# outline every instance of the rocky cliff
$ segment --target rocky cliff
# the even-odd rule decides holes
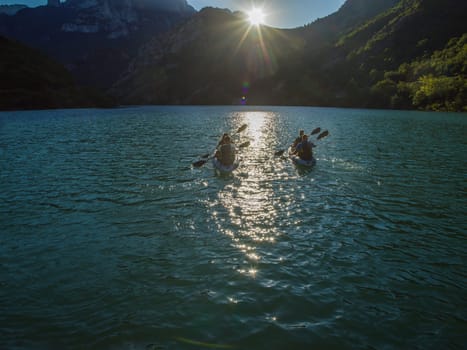
[[[39,49],[65,66],[81,84],[104,89],[109,88],[127,67],[132,57],[136,55],[141,45],[155,35],[168,30],[196,12],[185,0],[69,0],[58,6],[45,6],[24,9],[13,16],[0,16],[0,34],[17,40],[29,46]]]
[[[24,5],[0,5],[0,14],[5,14],[10,16],[14,15],[19,11],[28,7]]]
[[[196,11],[187,4],[186,0],[107,0],[70,0],[63,4],[63,7],[75,10],[76,16],[62,25],[62,31],[67,32],[96,33],[103,33],[110,39],[125,37],[151,26],[148,24],[152,21],[168,21],[164,17],[170,20],[175,17],[185,17],[192,14]]]

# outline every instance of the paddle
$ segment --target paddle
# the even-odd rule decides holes
[[[282,156],[285,151],[284,149],[277,151],[273,154],[276,156]]]
[[[208,162],[208,161],[214,157],[215,156],[212,156],[206,159],[200,160],[196,162],[195,161],[192,165],[197,168],[202,166]],[[250,145],[250,141],[245,141],[247,142],[244,142],[238,146],[239,150],[241,148],[245,148],[249,146]]]
[[[310,135],[314,135],[320,132],[322,130],[320,129],[322,128],[318,127],[316,128],[312,131]]]
[[[208,153],[203,155],[200,157],[205,159],[203,159],[192,163],[193,167],[200,167],[207,163],[211,158],[212,160],[212,155],[210,158],[210,153]],[[237,134],[245,130],[248,126],[247,124],[242,124],[244,125],[240,126],[234,134]],[[238,148],[244,148],[249,146],[250,145],[250,141],[246,141],[238,146]]]
[[[250,145],[250,141],[247,141],[243,143],[238,146],[240,148],[244,148]],[[210,155],[210,153],[209,153],[202,155],[201,158],[208,158]]]
[[[195,168],[203,166],[208,160],[207,159],[205,160],[200,160],[196,162],[192,163],[193,167],[197,167]]]
[[[243,131],[247,128],[248,125],[247,124],[243,124],[236,132],[237,133],[239,133]]]
[[[329,133],[327,129],[317,136],[317,140],[320,140],[325,137],[329,135]],[[274,153],[274,156],[279,157],[283,155],[286,150],[284,149],[280,150],[279,150]],[[316,128],[311,132],[311,135],[313,135],[318,133],[322,130],[321,129],[320,127]]]
[[[319,135],[317,138],[317,140],[319,140],[329,135],[329,134],[328,130],[326,130],[320,134]]]
[[[239,148],[244,148],[249,146],[250,145],[250,141],[245,141],[247,142],[244,142],[237,147]]]

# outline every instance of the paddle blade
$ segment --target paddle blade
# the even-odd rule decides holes
[[[311,133],[311,135],[314,135],[320,132],[321,130],[321,128],[319,127],[315,128]]]
[[[244,148],[249,146],[250,145],[250,141],[247,141],[239,145],[239,148]]]
[[[203,166],[205,163],[206,165],[207,160],[200,160],[198,161],[193,163],[192,165],[197,168]]]
[[[243,131],[247,128],[248,125],[247,124],[243,124],[237,131],[237,133],[239,133]]]
[[[329,133],[327,129],[326,131],[322,132],[317,138],[317,140],[319,140],[329,135]]]
[[[285,150],[280,150],[278,151],[277,151],[273,154],[276,156],[282,156],[284,154]]]

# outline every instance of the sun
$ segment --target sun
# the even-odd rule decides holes
[[[264,24],[265,15],[262,9],[258,8],[252,8],[248,13],[248,19],[251,25],[260,26],[258,25]]]

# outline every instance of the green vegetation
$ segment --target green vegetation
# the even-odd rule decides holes
[[[375,84],[372,88],[372,93],[379,103],[389,108],[414,108],[441,111],[467,111],[467,33],[461,37],[451,39],[443,50],[435,51],[430,57],[418,59],[410,63],[404,63],[395,71],[386,72],[383,79]]]
[[[356,25],[347,27],[333,42],[323,49],[307,52],[304,56],[301,76],[295,80],[304,88],[288,87],[300,104],[312,103],[326,105],[357,107],[415,109],[453,111],[466,111],[467,105],[466,91],[467,77],[466,68],[467,56],[465,14],[467,10],[467,2],[448,0],[442,3],[432,0],[401,0],[394,6]],[[313,32],[313,24],[308,28]]]

